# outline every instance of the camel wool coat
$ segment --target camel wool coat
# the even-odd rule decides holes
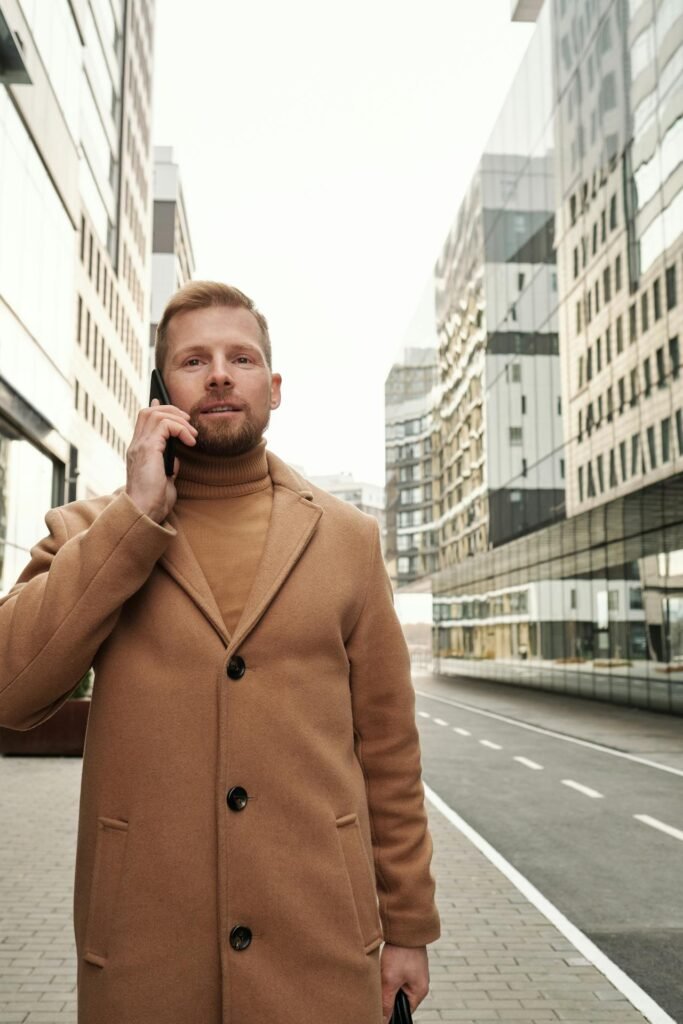
[[[49,534],[32,549],[30,562],[0,605],[0,725],[29,729],[55,713],[92,664],[95,678],[83,763],[74,898],[80,1024],[381,1024],[379,944],[422,946],[439,937],[408,653],[397,618],[374,519],[307,483],[275,455],[267,451],[274,499],[265,548],[242,616],[232,637],[173,512],[160,526],[141,512],[122,489],[111,495],[54,508],[45,516]]]

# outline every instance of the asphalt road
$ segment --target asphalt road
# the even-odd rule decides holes
[[[531,691],[514,691],[511,687],[416,676],[418,719],[421,733],[425,781],[663,1008],[677,1021],[683,1022],[683,739],[683,719]]]

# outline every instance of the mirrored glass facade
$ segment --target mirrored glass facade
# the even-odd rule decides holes
[[[441,399],[439,410],[440,500],[433,513],[439,532],[439,571],[434,577],[434,651],[440,671],[556,689],[671,711],[683,712],[683,381],[680,348],[683,338],[683,6],[679,0],[600,0],[575,5],[567,0],[545,0],[528,50],[435,268]]]

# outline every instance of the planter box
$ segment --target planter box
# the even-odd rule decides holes
[[[0,727],[0,753],[4,755],[73,756],[82,756],[90,703],[90,698],[72,698],[47,720],[33,729],[21,731]]]

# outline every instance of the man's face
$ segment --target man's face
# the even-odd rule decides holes
[[[172,404],[190,414],[191,421],[198,431],[196,449],[215,455],[232,456],[248,451],[259,442],[269,422],[271,409],[279,407],[281,379],[280,374],[271,374],[262,348],[260,327],[254,316],[247,309],[218,306],[182,312],[173,317],[168,326],[168,349],[163,375]]]

